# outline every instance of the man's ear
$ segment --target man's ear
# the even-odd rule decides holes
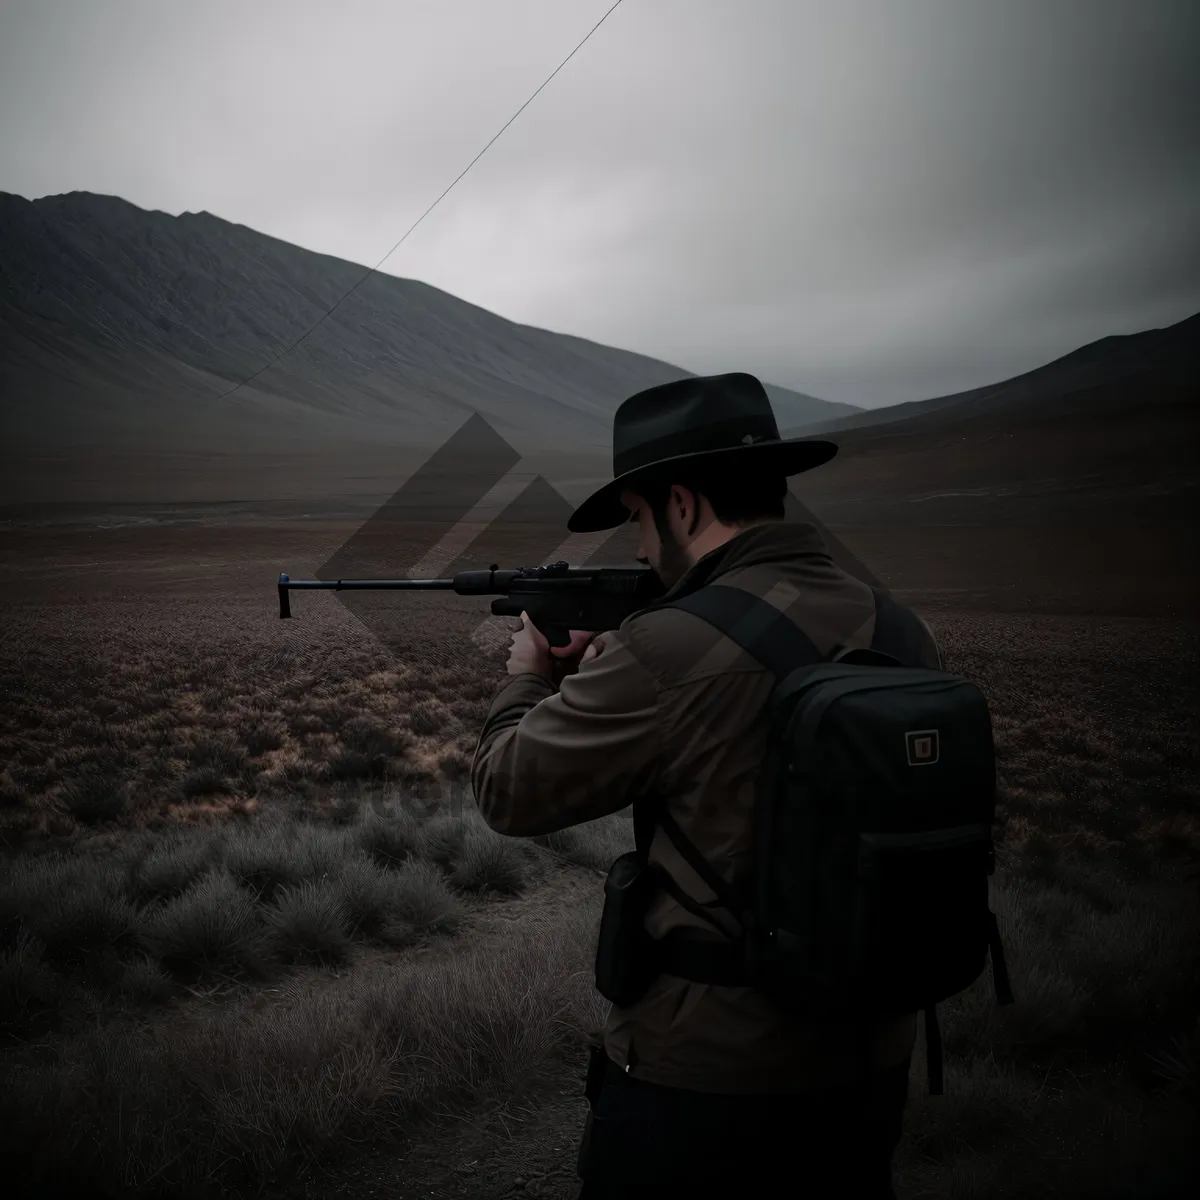
[[[695,535],[703,516],[703,507],[701,498],[693,489],[672,486],[671,503],[679,514],[681,523],[687,528],[687,534],[689,538]],[[689,522],[684,510],[687,504],[691,505],[692,514]]]

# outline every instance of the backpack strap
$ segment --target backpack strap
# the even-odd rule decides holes
[[[724,908],[738,918],[746,902],[736,889],[720,876],[686,836],[674,817],[664,809],[658,813],[658,822],[680,855],[715,894],[716,900],[704,904],[686,895],[673,878],[664,872],[663,886],[681,906],[714,927],[718,932],[728,937],[735,937],[706,908]]]
[[[913,611],[901,605],[881,588],[872,588],[876,612],[874,630],[870,648],[889,655],[905,666],[920,667],[924,637],[920,621]]]
[[[691,898],[665,870],[659,872],[661,886],[685,909],[714,927],[716,931],[726,937],[735,936],[707,909],[726,906],[734,915],[739,911],[740,902],[730,885],[720,877],[686,837],[659,797],[652,796],[634,801],[632,808],[635,849],[644,864],[647,860],[655,826],[661,826],[684,858],[716,894],[717,900],[704,904]]]
[[[1007,1005],[1015,1002],[1012,991],[997,920],[995,914],[989,910],[989,950],[992,968],[994,990],[998,1005]]]
[[[632,806],[633,828],[635,849],[645,861],[653,835],[654,828],[658,822],[663,806],[661,801],[656,795],[634,800]]]
[[[781,679],[797,668],[823,662],[827,659],[797,624],[767,601],[741,588],[712,583],[677,599],[656,604],[655,608],[674,608],[690,612],[718,628]],[[919,666],[924,642],[924,632],[919,619],[912,610],[898,603],[883,588],[871,588],[875,604],[875,625],[870,648],[906,665]]]
[[[727,585],[711,584],[672,601],[656,604],[654,608],[678,608],[701,617],[736,642],[781,679],[797,668],[827,661],[811,640],[794,622],[767,601],[743,589]],[[924,643],[924,633],[920,620],[912,610],[898,603],[884,589],[872,587],[871,591],[875,602],[875,625],[870,649],[907,665],[919,666]]]
[[[672,601],[654,605],[658,608],[677,608],[698,616],[728,636],[781,679],[798,667],[816,664],[825,660],[811,640],[796,624],[768,602],[743,589],[714,583]],[[721,907],[739,919],[747,900],[725,880],[721,878],[690,840],[664,806],[659,805],[650,817],[643,809],[642,833],[648,846],[653,824],[660,825],[678,852],[718,899],[705,905],[689,896],[664,872],[663,887],[681,906],[716,929],[725,939],[734,935],[707,909]],[[687,956],[686,967],[690,972],[700,972],[714,946],[693,947],[673,942],[665,948],[668,964],[684,970],[685,960],[676,958],[676,951]],[[718,973],[729,978],[741,972],[732,964]],[[639,833],[637,811],[635,807],[635,840]]]
[[[944,1095],[942,1040],[934,1003],[928,1003],[924,1010],[928,1090],[931,1095]]]
[[[743,589],[728,585],[712,584],[658,607],[681,609],[700,617],[728,636],[781,679],[796,669],[825,661],[825,657],[796,623],[767,601]]]

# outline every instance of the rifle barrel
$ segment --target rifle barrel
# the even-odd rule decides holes
[[[374,590],[451,590],[455,587],[453,579],[343,579],[326,581],[318,580],[280,580],[280,586],[287,589]]]
[[[454,590],[455,583],[453,579],[349,579],[327,580],[293,580],[286,574],[281,574],[278,583],[281,618],[291,618],[288,592],[293,589],[358,590]]]

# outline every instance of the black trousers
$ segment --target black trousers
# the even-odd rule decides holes
[[[590,1111],[579,1153],[578,1173],[583,1182],[577,1200],[641,1200],[648,1197],[693,1200],[765,1197],[846,1197],[893,1200],[890,1162],[901,1133],[909,1070],[907,1063],[851,1088],[787,1095],[715,1095],[659,1086],[628,1077],[596,1051],[589,1074]]]

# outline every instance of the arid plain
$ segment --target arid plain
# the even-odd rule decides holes
[[[0,811],[6,862],[0,894],[4,1154],[24,1195],[87,1185],[90,1194],[454,1197],[571,1196],[584,1047],[604,1014],[589,977],[603,869],[631,840],[624,816],[530,843],[493,836],[472,809],[466,777],[480,721],[503,676],[504,622],[479,637],[486,601],[452,596],[293,594],[293,619],[280,621],[274,584],[280,570],[304,578],[343,554],[420,458],[380,447],[287,459],[86,456],[13,465],[0,533],[3,591]],[[1000,856],[993,887],[1019,1003],[996,1010],[985,978],[946,1007],[947,1095],[926,1097],[920,1046],[896,1181],[904,1198],[1176,1195],[1197,1097],[1200,896],[1194,548],[1193,400],[1118,411],[1080,435],[1074,419],[847,431],[838,460],[793,488],[845,549],[929,619],[953,669],[979,682],[992,702],[1001,767]],[[546,529],[508,526],[467,553],[546,557]],[[570,502],[607,464],[583,458],[534,463]],[[623,532],[591,552],[592,562],[627,563],[632,549]],[[424,533],[397,527],[396,575]]]

